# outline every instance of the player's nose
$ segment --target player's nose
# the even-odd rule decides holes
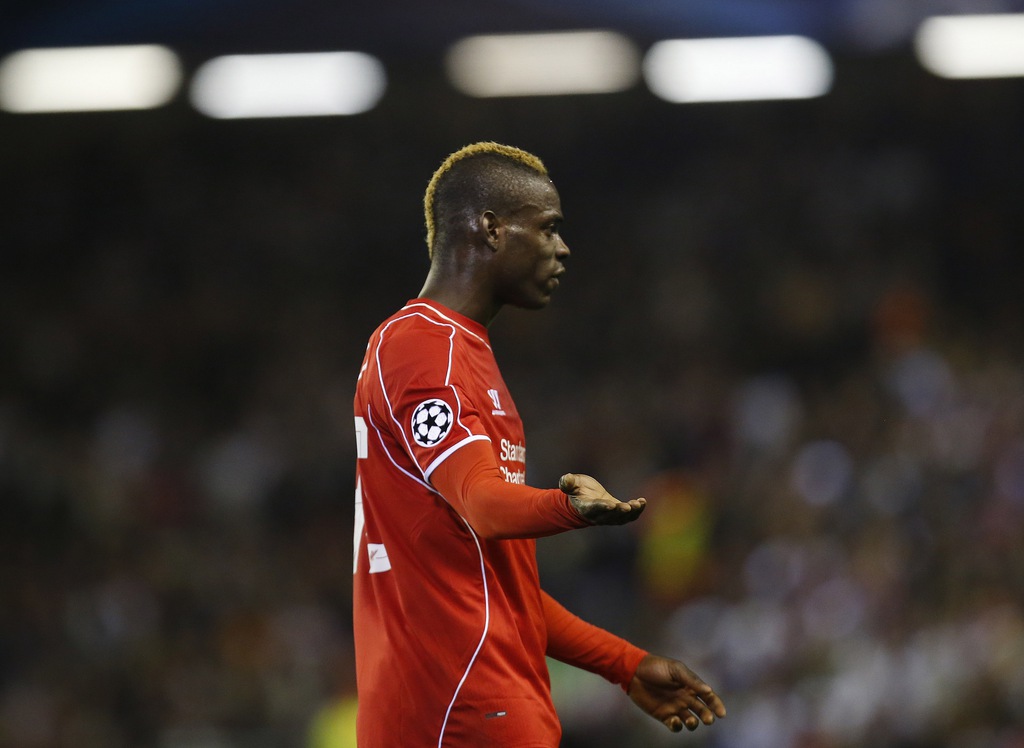
[[[571,252],[568,246],[563,238],[559,234],[558,239],[558,245],[556,249],[556,256],[560,258],[565,258],[569,256]]]

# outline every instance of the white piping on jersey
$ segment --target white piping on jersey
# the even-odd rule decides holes
[[[436,326],[449,328],[451,332],[449,338],[448,364],[444,384],[450,388],[457,404],[456,422],[464,429],[469,436],[473,436],[472,432],[461,422],[461,401],[455,388],[450,382],[454,346],[453,342],[457,327],[486,344],[481,338],[453,321],[449,324],[436,321],[419,312],[411,312],[410,314],[395,318],[385,325],[381,332],[374,354],[377,366],[378,379],[381,391],[388,408],[391,418],[406,445],[407,452],[410,456],[414,454],[413,448],[408,440],[405,429],[396,417],[385,384],[380,358],[380,350],[384,343],[385,334],[392,325],[411,317],[419,317]],[[420,468],[425,480],[428,474]],[[436,311],[427,305],[421,305]],[[413,461],[419,467],[418,461]]]
[[[438,748],[442,748],[443,739],[451,711],[466,680],[483,646],[489,632],[490,606],[485,561],[481,546],[477,535],[468,521],[460,515],[460,517],[466,525],[473,539],[477,549],[480,561],[480,568],[483,585],[485,618],[483,632],[476,648],[455,690],[445,713],[437,744]]]
[[[490,437],[485,435],[473,435],[462,440],[449,448],[430,463],[424,473],[424,477],[429,480],[430,476],[435,469],[454,452],[463,447],[467,443],[480,440],[491,442]]]
[[[443,319],[457,327],[478,340],[491,350],[489,343],[483,338],[478,335],[456,321],[452,319],[431,305],[423,302],[417,302],[417,303],[406,305],[401,311],[415,307],[424,307],[429,309]]]
[[[439,735],[438,748],[442,747],[443,739],[450,713],[465,682],[481,651],[489,632],[490,613],[489,594],[485,560],[478,536],[467,519],[456,512],[467,528],[475,544],[479,560],[484,599],[484,625],[479,642],[456,687],[446,711]],[[394,467],[409,478],[422,485],[432,492],[444,498],[437,490],[400,466],[393,458],[384,441],[382,433],[373,421],[372,410],[368,405],[366,415],[368,423],[377,435],[383,451]],[[484,435],[471,439],[467,439],[452,447],[432,464],[431,470],[444,458],[461,446],[476,439],[490,439]]]
[[[425,481],[436,468],[457,449],[472,441],[483,439],[490,441],[489,436],[475,435],[461,422],[461,401],[455,388],[450,383],[454,338],[457,328],[481,342],[491,351],[490,345],[482,338],[428,304],[417,303],[408,305],[403,310],[421,306],[426,308],[451,324],[438,322],[418,312],[394,319],[383,328],[374,354],[377,365],[379,383],[392,420],[398,428],[410,456],[414,454],[401,423],[396,418],[384,384],[379,355],[385,334],[391,325],[412,316],[418,316],[433,324],[444,327],[450,326],[452,330],[449,340],[448,367],[444,384],[450,387],[458,405],[457,423],[470,435],[448,449],[431,463],[423,474],[423,481],[399,466],[388,450],[380,430],[372,420],[371,409],[367,407],[367,416],[378,437],[384,452],[393,465],[401,472],[440,496],[440,493]],[[459,515],[473,538],[478,554],[484,597],[484,625],[479,642],[456,687],[446,711],[439,735],[437,746],[442,748],[445,733],[452,709],[465,682],[481,651],[489,632],[490,614],[489,588],[487,583],[486,564],[479,538],[466,518]],[[418,467],[418,461],[412,460]]]
[[[428,483],[401,467],[393,457],[385,444],[381,430],[377,427],[373,420],[372,413],[372,408],[368,402],[366,415],[369,423],[377,435],[383,451],[388,459],[397,470],[429,490],[436,493],[436,490]]]

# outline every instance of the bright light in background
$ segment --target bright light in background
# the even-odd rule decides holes
[[[929,18],[919,27],[915,40],[916,51],[921,64],[932,73],[947,78],[986,78],[1024,76],[1024,14],[946,16]]]
[[[154,108],[167,103],[177,91],[181,81],[181,67],[175,54],[167,48],[154,45],[63,48],[21,50],[10,55],[0,63],[0,107],[8,111],[21,113],[40,112],[124,110]]]
[[[648,87],[660,98],[676,103],[682,103],[811,98],[827,93],[832,84],[833,68],[829,54],[813,40],[798,36],[757,37],[681,40],[665,40],[653,45],[644,59],[643,71]]]
[[[576,31],[513,35],[496,35],[468,37],[454,44],[447,54],[446,65],[451,83],[464,94],[480,97],[609,93],[628,89],[639,79],[639,55],[633,43],[621,34],[605,31]]]
[[[203,64],[196,73],[191,86],[191,99],[197,109],[213,118],[249,118],[348,115],[358,114],[373,108],[383,95],[387,82],[384,66],[376,57],[360,52],[307,53],[252,55],[233,55],[214,58]]]

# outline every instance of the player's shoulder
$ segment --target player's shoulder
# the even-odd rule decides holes
[[[369,352],[382,372],[387,372],[390,377],[414,377],[424,370],[445,369],[454,349],[458,345],[450,325],[444,324],[426,310],[420,310],[407,306],[383,322],[371,342]]]
[[[452,359],[458,356],[455,352],[459,345],[451,326],[443,324],[427,312],[406,307],[393,315],[382,323],[371,340],[368,352],[371,366],[382,384],[390,391],[397,393],[406,390],[412,383],[425,381],[446,382]]]
[[[442,343],[447,347],[450,342],[460,340],[481,344],[489,347],[485,332],[475,329],[475,325],[459,318],[457,314],[424,302],[413,300],[389,318],[380,328],[380,337],[392,343],[404,342],[421,347],[436,343]]]
[[[433,341],[450,340],[452,330],[450,326],[422,311],[406,307],[393,315],[380,326],[379,337],[382,342],[386,341],[389,346],[403,343],[412,344],[428,345]]]

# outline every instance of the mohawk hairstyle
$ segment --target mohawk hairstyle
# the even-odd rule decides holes
[[[426,239],[429,257],[433,258],[437,236],[445,234],[453,219],[468,209],[494,207],[499,208],[503,205],[483,205],[491,201],[507,202],[522,177],[548,176],[547,169],[539,158],[519,148],[488,141],[469,144],[449,155],[435,172],[429,182],[424,197],[424,211],[427,234]]]

